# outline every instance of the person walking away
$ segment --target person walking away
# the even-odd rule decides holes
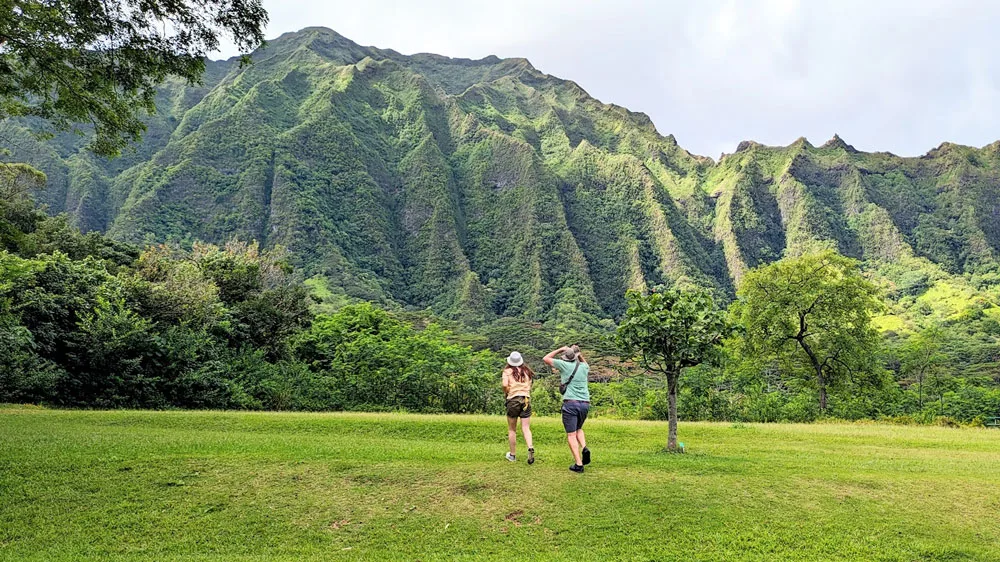
[[[531,407],[530,402],[530,392],[534,373],[524,362],[519,352],[513,351],[507,359],[507,365],[502,374],[502,385],[506,400],[505,404],[508,424],[508,430],[509,452],[504,456],[508,461],[516,462],[516,429],[518,418],[521,423],[522,434],[528,449],[528,465],[534,464],[534,452],[532,436],[530,426]]]
[[[579,473],[584,472],[584,465],[591,463],[591,453],[587,445],[583,427],[589,411],[590,399],[588,382],[589,366],[581,354],[578,346],[569,347],[565,346],[551,352],[543,358],[544,362],[560,374],[560,390],[563,395],[562,420],[567,436],[568,444],[574,459],[574,463],[568,470]],[[561,353],[560,359],[555,358]]]

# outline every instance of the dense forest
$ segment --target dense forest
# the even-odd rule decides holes
[[[531,360],[570,340],[595,350],[595,403],[603,415],[665,418],[664,386],[619,357],[611,337],[626,311],[626,290],[648,291],[659,286],[709,289],[737,328],[713,362],[689,369],[680,385],[682,419],[809,420],[821,417],[980,421],[1000,413],[1000,142],[980,149],[944,144],[918,159],[858,151],[837,137],[818,147],[802,138],[786,148],[746,142],[718,161],[689,154],[642,115],[596,101],[574,83],[540,73],[524,59],[467,60],[362,47],[327,29],[311,28],[275,39],[246,67],[237,60],[208,62],[202,85],[168,82],[160,89],[142,141],[117,159],[98,158],[73,134],[39,138],[30,119],[0,120],[4,164],[0,284],[0,400],[87,406],[498,411],[497,370],[503,353],[517,347]],[[845,366],[822,409],[814,382],[800,373],[808,358],[800,349],[776,347],[754,362],[749,312],[766,297],[747,288],[746,280],[783,274],[823,254],[846,258],[832,277],[860,275],[880,304],[862,314],[874,337],[843,344],[867,359]],[[542,377],[536,403],[540,412],[557,405],[552,381]]]

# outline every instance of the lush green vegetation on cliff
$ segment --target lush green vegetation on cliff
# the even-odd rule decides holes
[[[72,224],[130,242],[223,243],[233,237],[288,248],[291,263],[346,297],[424,309],[474,326],[501,317],[519,317],[567,329],[591,331],[604,319],[620,319],[626,289],[678,283],[711,287],[730,298],[745,269],[826,246],[864,261],[866,268],[918,297],[937,280],[962,285],[979,294],[995,285],[1000,229],[997,196],[1000,144],[977,149],[946,144],[917,159],[859,152],[836,137],[819,148],[802,139],[788,147],[766,147],[748,141],[718,163],[688,154],[670,137],[660,136],[646,116],[596,101],[574,83],[540,73],[523,59],[464,60],[362,47],[327,29],[311,28],[279,37],[243,68],[234,60],[209,63],[202,86],[170,82],[161,89],[147,135],[134,152],[110,161],[96,158],[73,136],[42,142],[29,135],[30,123],[5,120],[0,124],[13,161],[27,162],[47,173],[49,186],[38,197],[53,212],[67,212]],[[882,266],[905,264],[898,272]]]
[[[5,193],[0,211],[0,401],[89,407],[204,408],[326,410],[388,410],[467,412],[498,412],[501,401],[496,375],[505,353],[518,349],[541,376],[534,385],[532,407],[541,415],[559,412],[558,382],[546,375],[540,356],[576,336],[594,364],[592,397],[596,415],[663,420],[670,415],[671,386],[615,359],[619,352],[602,331],[581,335],[514,318],[502,318],[473,328],[423,312],[387,311],[368,303],[350,304],[334,297],[320,277],[303,282],[278,249],[261,251],[256,245],[232,241],[221,247],[197,242],[190,250],[158,244],[141,250],[94,233],[83,235],[67,224],[66,216],[50,217],[33,208],[24,190],[42,178],[28,166],[3,165]],[[829,407],[823,410],[805,357],[777,347],[774,359],[750,350],[750,323],[739,311],[776,303],[749,291],[731,306],[738,334],[723,347],[723,359],[687,369],[675,407],[681,418],[757,421],[809,421],[825,415],[846,418],[886,418],[922,422],[949,420],[980,423],[1000,409],[1000,392],[990,374],[993,345],[988,335],[971,336],[957,328],[973,326],[991,329],[987,315],[952,326],[943,321],[912,336],[886,333],[848,350],[857,366],[837,378],[828,372]],[[804,268],[812,257],[783,260],[752,274],[768,280],[770,267]],[[823,336],[809,343],[829,352]]]
[[[572,339],[601,350],[612,378],[622,371],[605,339],[625,312],[624,292],[661,286],[709,288],[723,306],[731,303],[749,270],[828,250],[856,260],[886,306],[872,320],[878,342],[868,375],[893,379],[879,399],[843,401],[830,397],[834,416],[949,415],[968,420],[995,412],[1000,366],[1000,142],[980,149],[944,144],[919,158],[860,152],[836,137],[820,147],[802,139],[785,148],[746,142],[717,162],[687,153],[670,136],[661,136],[646,116],[595,100],[575,84],[541,73],[523,59],[464,60],[362,47],[327,29],[311,28],[277,38],[246,67],[237,60],[209,62],[201,86],[169,81],[161,88],[142,143],[115,161],[95,157],[75,136],[36,139],[30,120],[0,120],[6,161],[28,163],[46,173],[46,187],[33,193],[49,212],[66,217],[10,225],[6,270],[36,282],[37,272],[62,267],[73,282],[50,291],[69,294],[73,283],[101,286],[121,277],[151,275],[157,262],[213,296],[227,313],[184,322],[225,343],[226,354],[260,338],[229,318],[266,305],[278,330],[260,352],[269,365],[291,360],[292,340],[319,328],[302,310],[338,315],[346,304],[372,302],[405,324],[449,323],[448,340],[502,353],[518,346],[530,358]],[[810,419],[816,415],[809,385],[789,384],[791,372],[753,369],[734,359],[724,366],[699,367],[680,390],[682,416],[734,419]],[[283,282],[245,294],[253,302],[229,301],[205,260],[259,261],[263,272],[290,268]],[[142,282],[85,297],[95,325],[135,314],[160,338],[165,321],[131,305]],[[606,387],[616,412],[660,416],[663,389],[632,379]],[[68,317],[65,336],[90,316]]]

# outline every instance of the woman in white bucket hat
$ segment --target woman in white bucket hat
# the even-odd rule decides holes
[[[504,456],[508,461],[515,462],[516,436],[517,419],[520,419],[523,437],[528,448],[528,464],[534,464],[534,451],[530,423],[531,410],[530,401],[530,391],[534,373],[524,362],[520,352],[514,351],[507,357],[507,364],[502,375],[502,385],[506,399],[505,406],[508,424],[509,452]]]

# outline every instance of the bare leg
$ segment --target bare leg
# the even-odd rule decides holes
[[[516,441],[516,428],[517,418],[507,417],[508,425],[508,437],[510,453],[511,455],[515,455]]]
[[[581,449],[585,448],[587,447],[586,438],[583,430],[581,428],[575,432],[576,434],[577,440]]]
[[[576,431],[572,433],[567,433],[567,440],[573,456],[576,465],[582,466],[582,460],[580,450],[581,448],[577,439]]]
[[[533,440],[531,431],[530,426],[530,418],[521,418],[521,424],[522,434],[528,449],[533,449]]]

